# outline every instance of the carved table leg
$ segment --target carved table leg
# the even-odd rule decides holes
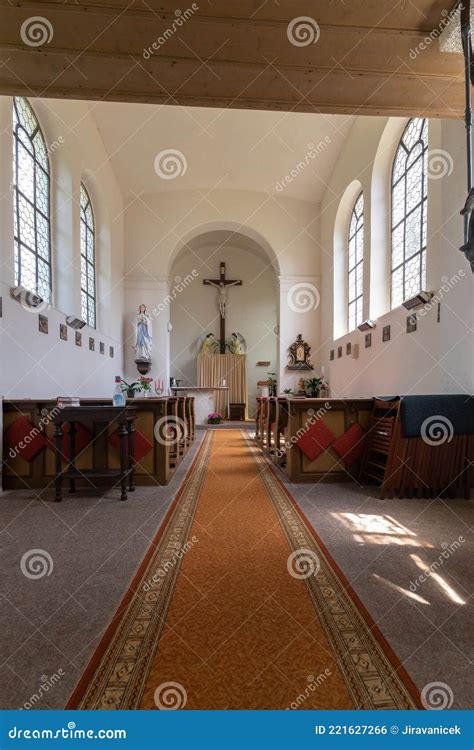
[[[132,419],[127,421],[128,435],[128,458],[129,480],[129,491],[132,492],[135,490],[134,481],[135,453],[134,446],[135,441],[134,437],[135,429]]]
[[[125,419],[122,419],[119,427],[120,453],[121,481],[121,495],[120,500],[125,501],[127,498],[127,468],[128,464],[127,447],[127,428]]]
[[[62,502],[62,480],[61,476],[62,468],[62,460],[61,456],[62,450],[62,434],[61,423],[57,422],[55,428],[55,478],[55,502]]]
[[[69,425],[69,466],[68,468],[72,470],[75,469],[75,438],[77,429],[75,423],[71,422]],[[76,490],[76,484],[75,479],[71,478],[69,484],[69,492],[73,494]]]

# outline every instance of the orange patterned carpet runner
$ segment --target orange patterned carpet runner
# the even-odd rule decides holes
[[[338,568],[258,448],[244,432],[229,430],[209,431],[173,505],[90,664],[68,704],[68,708],[99,709],[407,709],[419,707],[417,691]]]

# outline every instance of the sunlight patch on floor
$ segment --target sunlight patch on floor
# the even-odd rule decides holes
[[[419,539],[415,533],[389,515],[375,514],[369,514],[346,512],[337,512],[330,514],[334,517],[343,522],[344,525],[354,533],[354,538],[358,543],[363,544],[367,543],[385,545],[392,544],[402,546],[414,546],[418,547],[431,548],[432,545]]]
[[[410,554],[410,558],[414,561],[417,566],[424,574],[428,578],[434,580],[452,601],[457,604],[465,605],[466,601],[461,598],[444,577],[437,573],[427,564],[416,554]]]
[[[420,603],[430,606],[430,602],[425,599],[419,595],[394,583],[383,577],[373,572],[373,577],[380,581],[384,583],[391,588],[404,595]]]

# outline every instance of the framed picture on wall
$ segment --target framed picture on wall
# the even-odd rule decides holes
[[[100,349],[100,353],[103,354],[105,353],[105,346],[104,342],[100,342],[100,346],[99,344]]]
[[[347,342],[346,345],[346,355],[350,355],[352,351],[352,344],[351,342]]]
[[[391,335],[391,325],[387,325],[383,327],[382,334],[382,341],[385,342],[390,341]]]
[[[365,336],[365,348],[370,348],[372,345],[372,333],[367,333]]]
[[[75,331],[75,344],[78,346],[82,346],[82,333],[79,331]]]
[[[109,348],[109,357],[112,358],[114,357],[114,348],[115,347],[111,346]]]
[[[39,332],[46,334],[48,334],[48,319],[46,316],[39,314],[38,319],[38,328]]]
[[[417,318],[416,313],[410,314],[412,315],[407,316],[406,323],[406,332],[409,333],[415,332],[417,329]]]
[[[95,343],[94,338],[90,337],[89,340],[89,350],[94,351],[95,349]]]
[[[66,325],[61,323],[59,326],[59,331],[60,339],[64,341],[68,341],[68,334],[67,327]]]
[[[338,346],[337,351],[337,357],[340,358],[342,357],[342,346]]]
[[[330,361],[333,361],[334,359],[334,349],[331,349],[330,352]]]

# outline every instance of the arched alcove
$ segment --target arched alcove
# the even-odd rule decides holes
[[[362,183],[358,180],[353,180],[347,187],[341,198],[335,218],[333,247],[334,251],[333,297],[334,303],[333,319],[334,330],[333,335],[336,340],[347,332],[347,306],[348,298],[347,277],[348,267],[347,262],[348,232],[352,209],[355,201],[362,190]]]
[[[391,199],[391,177],[393,160],[401,137],[409,118],[390,118],[381,136],[374,160],[371,187],[371,212],[373,217],[377,217],[376,221],[371,221],[370,292],[370,317],[376,319],[390,310],[390,279],[391,257],[391,225],[390,221]]]
[[[227,233],[228,238],[234,235],[238,239],[239,237],[246,238],[253,243],[254,248],[263,252],[269,262],[275,270],[276,275],[280,275],[280,265],[278,257],[272,246],[264,236],[249,226],[243,225],[233,221],[213,221],[202,224],[196,226],[180,239],[170,256],[169,260],[168,273],[171,274],[171,270],[177,256],[187,245],[196,239],[212,232],[222,232]]]
[[[212,332],[218,340],[220,332],[220,316],[215,288],[203,284],[204,278],[219,279],[220,262],[226,263],[226,278],[242,280],[242,286],[229,287],[226,308],[226,339],[234,332],[242,334],[247,343],[248,413],[253,416],[256,404],[257,380],[266,379],[268,372],[278,372],[278,340],[275,329],[278,324],[278,270],[274,253],[269,256],[268,249],[254,239],[251,232],[221,228],[211,228],[207,225],[181,241],[173,254],[169,277],[171,334],[170,339],[170,375],[181,380],[183,385],[197,385],[197,357],[199,336]],[[270,362],[259,366],[257,362]]]
[[[84,184],[90,197],[95,223],[96,278],[97,320],[96,328],[108,333],[110,326],[109,316],[110,306],[110,296],[112,292],[112,248],[109,213],[95,175],[92,170],[86,169],[81,176],[80,183]],[[79,184],[74,194],[75,198],[74,204],[76,213],[80,212]]]

